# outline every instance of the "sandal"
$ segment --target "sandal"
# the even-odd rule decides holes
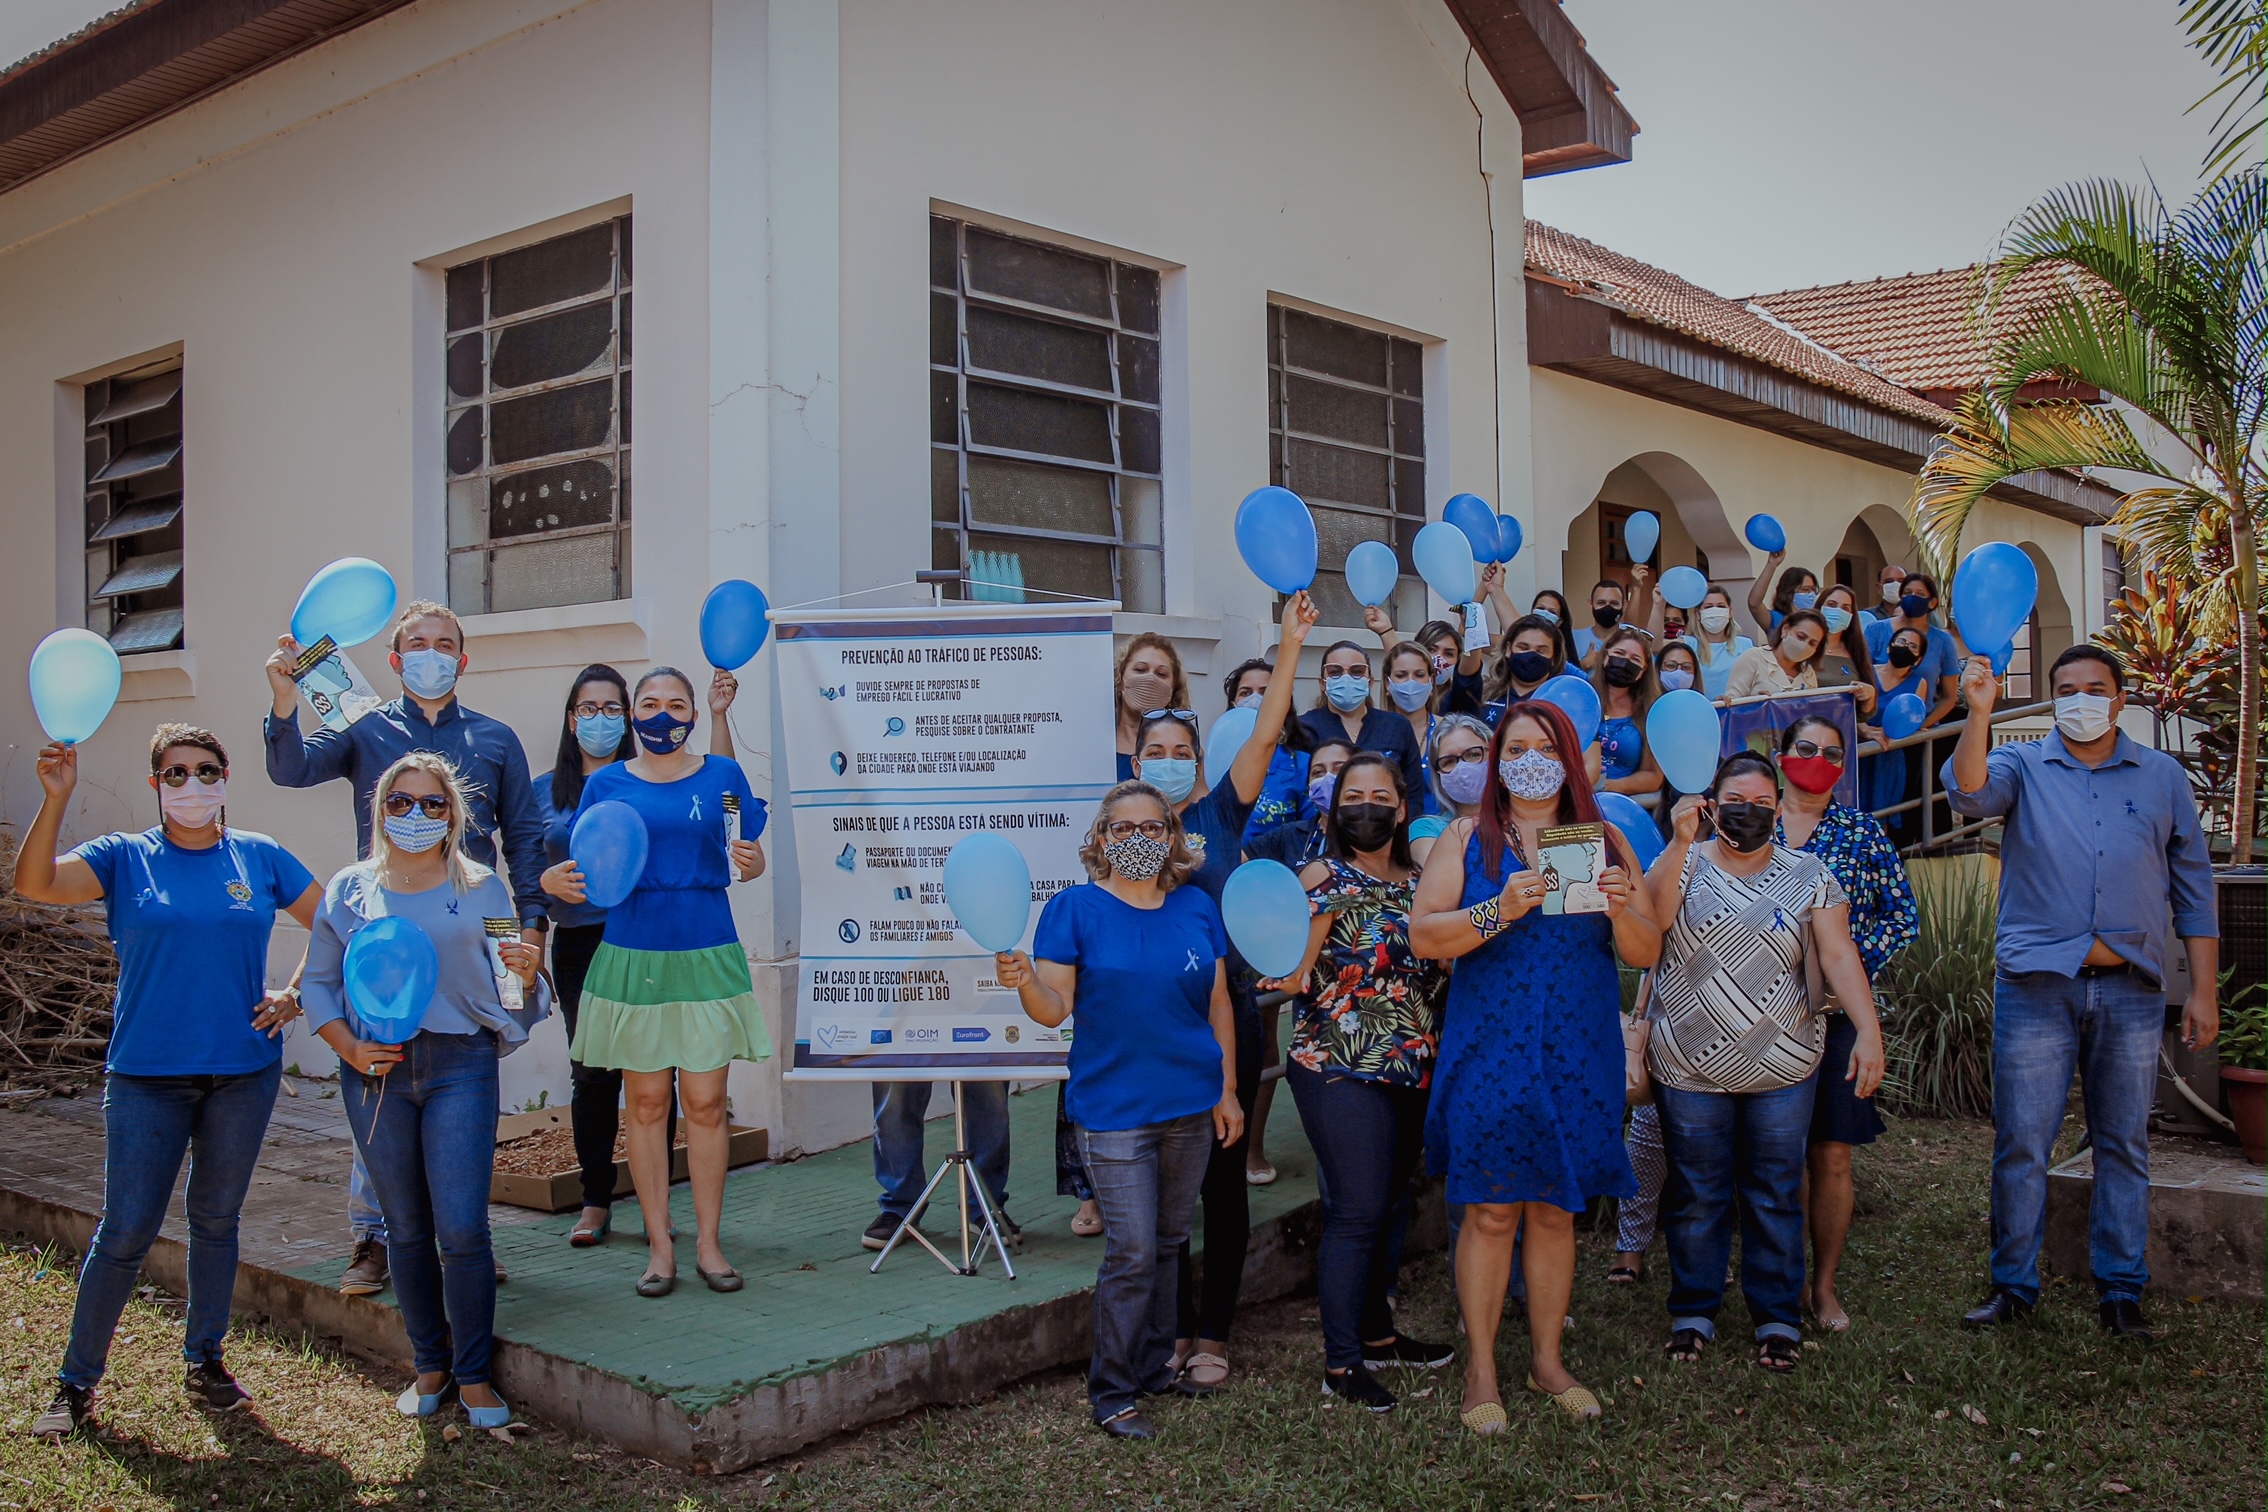
[[[1528,1389],[1545,1396],[1569,1415],[1579,1420],[1603,1417],[1603,1408],[1597,1396],[1579,1383],[1559,1392],[1552,1392],[1543,1387],[1531,1372],[1526,1383]]]
[[[1461,1417],[1464,1424],[1472,1433],[1481,1436],[1489,1436],[1503,1433],[1509,1428],[1508,1417],[1500,1402],[1485,1402],[1462,1410]]]
[[[1796,1341],[1775,1334],[1762,1340],[1756,1364],[1769,1372],[1784,1375],[1794,1371],[1802,1356],[1801,1345]]]
[[[1210,1389],[1220,1388],[1227,1380],[1230,1372],[1230,1362],[1223,1356],[1204,1351],[1197,1351],[1189,1355],[1177,1374],[1195,1385]]]
[[[1682,1363],[1695,1363],[1700,1361],[1710,1341],[1699,1330],[1691,1328],[1677,1329],[1663,1351],[1670,1360]]]
[[[1635,1285],[1643,1276],[1643,1259],[1635,1255],[1618,1255],[1616,1262],[1607,1271],[1604,1278],[1609,1285]],[[1625,1258],[1633,1262],[1627,1265],[1622,1263]]]
[[[1074,1215],[1070,1227],[1075,1236],[1089,1238],[1101,1236],[1106,1226],[1098,1213],[1091,1217],[1080,1215]]]

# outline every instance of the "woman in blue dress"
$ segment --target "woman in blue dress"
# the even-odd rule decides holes
[[[1644,806],[1651,807],[1663,785],[1663,777],[1646,741],[1643,728],[1649,709],[1661,690],[1654,674],[1649,637],[1636,627],[1623,626],[1606,633],[1600,640],[1600,661],[1589,677],[1601,700],[1602,718],[1600,735],[1601,771],[1598,789],[1626,794]]]
[[[1569,717],[1550,703],[1534,699],[1510,709],[1495,734],[1491,778],[1476,817],[1457,820],[1431,852],[1414,901],[1410,940],[1423,958],[1456,961],[1425,1134],[1429,1166],[1447,1177],[1446,1199],[1467,1206],[1456,1256],[1457,1289],[1468,1341],[1463,1420],[1477,1434],[1506,1429],[1494,1352],[1515,1242],[1523,1227],[1531,1345],[1528,1385],[1576,1417],[1598,1416],[1599,1400],[1570,1376],[1559,1348],[1575,1263],[1574,1217],[1597,1195],[1629,1195],[1636,1187],[1621,1137],[1625,1101],[1617,952],[1632,967],[1653,966],[1662,934],[1635,883],[1642,870],[1620,830],[1605,824],[1609,863],[1596,882],[1607,911],[1574,915],[1544,912],[1553,889],[1534,865],[1542,833],[1556,825],[1602,822]]]

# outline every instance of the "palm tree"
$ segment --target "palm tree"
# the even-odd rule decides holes
[[[1976,500],[2011,475],[2051,468],[2107,469],[2141,476],[2145,483],[2126,494],[2109,524],[2145,566],[2197,585],[2200,629],[2237,638],[2241,667],[2231,828],[2236,860],[2248,859],[2254,832],[2262,697],[2260,533],[2268,521],[2268,214],[2268,176],[2257,163],[2225,175],[2177,213],[2158,196],[2105,180],[2073,184],[2019,215],[1981,275],[1979,317],[1995,332],[1985,386],[1963,399],[1954,422],[1919,475],[1909,509],[1924,548],[1947,565],[1957,560],[1961,531]],[[2117,404],[2020,401],[2027,384],[2089,385]],[[2035,268],[2058,276],[2026,278],[2021,298],[2010,297],[2016,281]],[[2147,424],[2148,445],[2129,419],[2129,410]]]
[[[2189,108],[2194,111],[2226,95],[2214,124],[2216,136],[2205,161],[2205,173],[2216,178],[2233,170],[2245,160],[2256,143],[2268,135],[2268,7],[2268,0],[2190,0],[2180,19],[2192,46],[2224,74],[2220,83]]]

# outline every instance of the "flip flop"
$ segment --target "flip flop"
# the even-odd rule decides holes
[[[1084,1238],[1098,1237],[1104,1233],[1105,1224],[1099,1215],[1091,1218],[1075,1215],[1071,1222],[1071,1230],[1076,1236]]]

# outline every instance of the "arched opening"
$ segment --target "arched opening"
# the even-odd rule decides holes
[[[1911,570],[1919,567],[1914,539],[1902,515],[1883,505],[1872,505],[1855,517],[1823,574],[1825,582],[1846,584],[1853,589],[1861,609],[1877,610],[1882,573],[1893,565]]]
[[[2037,569],[2040,587],[2032,616],[2017,633],[2005,685],[2005,697],[2011,704],[2037,701],[2048,697],[2047,669],[2076,639],[2071,609],[2049,557],[2032,542],[2016,542]]]
[[[1579,610],[1590,585],[1604,578],[1628,583],[1631,562],[1623,543],[1623,522],[1639,509],[1655,514],[1661,525],[1659,544],[1651,561],[1657,572],[1673,565],[1690,565],[1733,588],[1736,603],[1747,592],[1749,556],[1714,489],[1687,461],[1664,451],[1634,456],[1609,472],[1588,506],[1571,521],[1562,553],[1562,586]],[[1712,565],[1742,574],[1719,578]]]

